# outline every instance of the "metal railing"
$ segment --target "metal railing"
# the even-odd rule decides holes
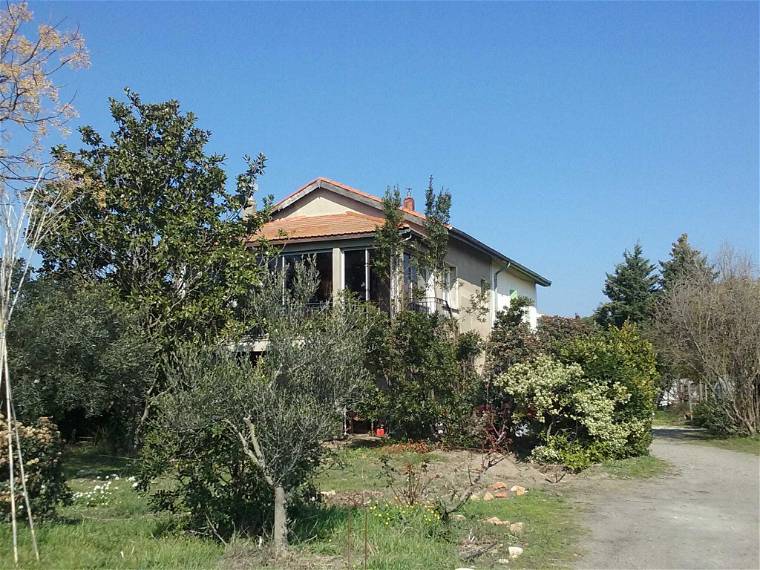
[[[453,311],[448,303],[445,299],[434,297],[422,297],[409,302],[407,308],[412,311],[428,314],[433,314],[437,313],[449,317],[453,317]]]

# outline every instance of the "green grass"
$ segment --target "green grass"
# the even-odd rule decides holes
[[[390,458],[390,464],[398,468],[407,463],[418,465],[425,462],[432,465],[443,460],[443,456],[435,451],[423,454],[410,452],[387,454],[381,447],[369,447],[347,448],[336,453],[332,459],[320,473],[317,479],[317,483],[322,490],[334,490],[339,492],[386,489],[386,482],[382,469],[381,456],[386,455]]]
[[[668,462],[653,456],[649,455],[617,460],[613,460],[605,462],[598,466],[594,467],[591,471],[601,472],[606,474],[613,478],[622,479],[643,479],[663,476],[669,472],[671,466]]]
[[[28,529],[22,524],[19,534],[20,567],[68,569],[93,568],[212,568],[223,553],[222,546],[214,542],[170,532],[171,520],[168,516],[157,516],[150,512],[146,500],[134,490],[130,480],[132,460],[125,458],[103,455],[85,447],[66,454],[65,462],[69,485],[75,493],[89,493],[111,480],[107,493],[76,497],[73,504],[59,509],[59,520],[38,524],[37,531],[41,560],[38,564],[34,559]],[[0,525],[0,568],[13,568],[10,524]],[[111,478],[115,474],[119,476],[118,480]]]
[[[692,440],[694,443],[712,446],[728,450],[742,452],[756,455],[760,455],[760,436],[754,436],[750,437],[732,437],[728,438],[708,437]]]
[[[459,523],[461,535],[471,527],[470,521],[478,521],[474,530],[496,539],[503,540],[504,546],[517,545],[524,547],[524,555],[508,564],[510,568],[568,568],[579,554],[578,544],[583,532],[577,522],[575,510],[565,498],[554,492],[531,490],[525,495],[505,500],[499,500],[488,502],[470,502],[464,512],[469,520]],[[524,534],[520,538],[508,536],[503,527],[486,524],[479,521],[494,515],[511,522],[523,522],[525,526]],[[494,568],[503,566],[495,563],[498,558],[506,557],[506,548],[500,552],[472,565],[478,568],[491,567],[482,563],[490,562]]]
[[[110,568],[220,568],[224,569],[261,568],[293,569],[318,568],[346,568],[349,546],[353,565],[360,568],[363,560],[365,515],[367,527],[368,569],[393,570],[470,567],[501,568],[496,560],[507,557],[507,546],[520,544],[525,550],[523,556],[509,563],[512,568],[541,568],[570,566],[580,534],[572,507],[560,495],[533,490],[523,496],[502,500],[470,502],[461,510],[467,519],[442,523],[430,507],[403,508],[391,503],[380,469],[381,449],[347,449],[336,453],[340,461],[320,474],[321,489],[334,489],[346,497],[361,489],[374,490],[372,507],[351,507],[344,503],[309,507],[296,515],[291,536],[291,554],[287,561],[271,562],[271,553],[253,540],[238,539],[227,545],[174,530],[173,516],[152,514],[145,498],[132,488],[133,459],[99,453],[90,448],[80,448],[66,454],[65,463],[71,489],[78,494],[73,504],[60,509],[60,520],[38,524],[38,537],[42,561],[34,562],[27,528],[20,528],[20,568]],[[394,465],[429,463],[432,470],[446,466],[445,454],[436,452],[424,454],[398,453],[391,456]],[[481,544],[496,542],[503,546],[466,563],[459,558],[460,545],[471,535]],[[13,567],[9,524],[0,526],[0,568]],[[526,524],[523,536],[510,536],[508,527],[488,525],[483,520],[492,516]],[[109,488],[104,492],[96,490],[105,485]]]
[[[682,411],[674,408],[666,408],[664,409],[658,409],[654,411],[653,425],[658,426],[683,426],[688,424]]]
[[[367,567],[374,570],[393,570],[470,567],[483,568],[503,568],[497,559],[508,557],[508,546],[522,546],[525,554],[508,565],[513,568],[568,568],[578,553],[576,546],[582,533],[570,504],[557,494],[531,490],[527,495],[504,500],[469,502],[462,511],[467,519],[441,523],[432,509],[423,507],[406,507],[375,505],[365,508],[334,508],[319,517],[319,522],[311,528],[312,538],[296,546],[301,561],[327,558],[341,561],[340,568],[345,566],[350,543],[352,561],[360,567],[363,563],[365,515],[367,528]],[[481,545],[499,543],[499,548],[466,562],[459,557],[459,547],[471,535]],[[492,525],[483,521],[494,516],[513,522],[524,522],[524,532],[520,537],[509,534],[509,527]],[[348,529],[349,512],[351,517],[351,533]]]

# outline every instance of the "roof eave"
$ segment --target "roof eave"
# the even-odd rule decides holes
[[[508,263],[510,268],[513,268],[534,280],[539,285],[547,287],[551,285],[551,281],[545,277],[528,268],[511,258],[501,253],[461,230],[452,227],[450,230],[450,235],[493,257]]]

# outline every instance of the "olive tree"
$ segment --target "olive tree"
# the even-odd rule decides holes
[[[290,498],[311,476],[325,453],[324,443],[341,433],[343,408],[356,400],[367,378],[363,365],[365,341],[371,318],[366,308],[349,297],[336,299],[333,306],[314,311],[308,302],[316,289],[316,272],[308,262],[297,263],[291,280],[280,270],[267,274],[253,292],[251,321],[266,333],[266,352],[253,364],[247,354],[235,353],[227,347],[209,351],[185,350],[166,365],[166,374],[173,388],[160,398],[144,455],[148,477],[154,478],[166,473],[198,469],[185,463],[203,455],[209,466],[201,476],[209,478],[209,487],[219,483],[241,485],[244,479],[264,481],[269,490],[274,512],[272,530],[275,549],[281,552],[287,545],[287,508]],[[222,465],[215,464],[206,445],[213,440],[227,453],[226,465],[235,465],[237,479]],[[252,527],[244,521],[234,521],[233,528]],[[195,506],[199,511],[209,506],[198,501]],[[180,474],[177,482],[185,485]]]

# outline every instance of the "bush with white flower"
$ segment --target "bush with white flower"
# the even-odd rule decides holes
[[[611,329],[576,339],[560,348],[556,357],[542,354],[529,361],[515,364],[495,379],[494,386],[501,390],[512,406],[512,420],[533,447],[531,457],[537,461],[563,464],[575,470],[583,469],[596,462],[646,454],[651,440],[651,424],[657,374],[652,346],[630,324],[620,329]]]

